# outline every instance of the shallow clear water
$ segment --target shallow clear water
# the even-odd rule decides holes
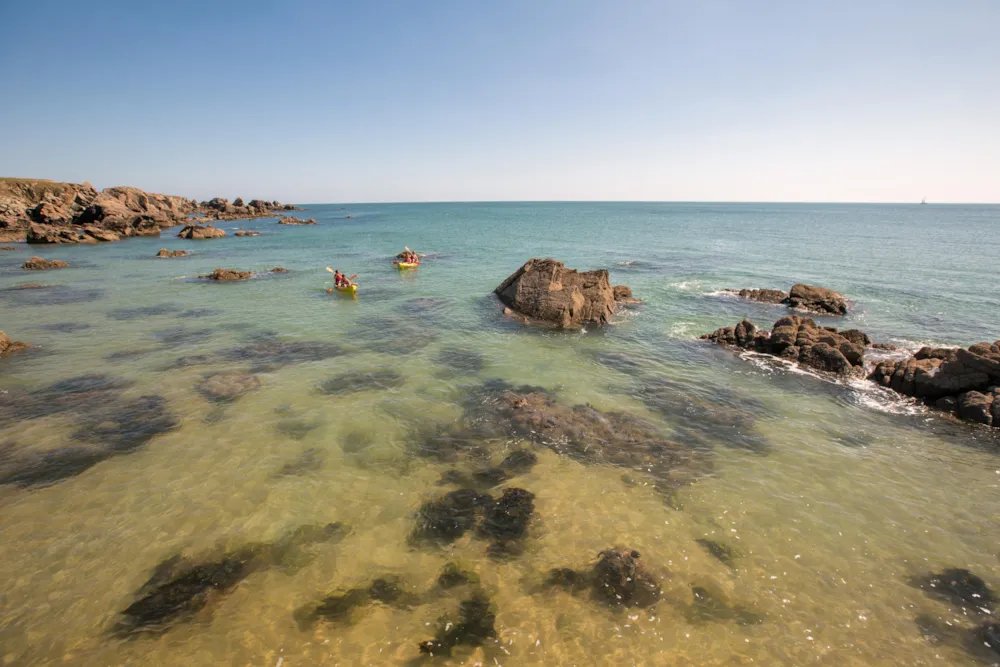
[[[726,287],[788,287],[798,280],[832,287],[853,299],[849,323],[897,345],[966,344],[1000,337],[1000,297],[989,280],[998,270],[1000,206],[533,204],[311,206],[316,227],[279,227],[273,219],[222,224],[260,230],[263,236],[192,242],[165,236],[90,247],[25,248],[0,254],[0,329],[42,349],[0,361],[0,390],[11,401],[76,375],[99,374],[127,383],[99,389],[75,404],[50,391],[51,405],[0,419],[0,474],[15,482],[0,486],[0,656],[5,664],[411,664],[442,614],[452,619],[467,589],[435,594],[409,610],[373,603],[350,624],[326,622],[300,629],[293,613],[327,595],[394,574],[414,590],[429,591],[447,561],[475,571],[494,606],[499,643],[458,649],[433,664],[910,665],[990,663],[961,644],[971,620],[907,583],[910,576],[951,567],[968,568],[1000,591],[1000,439],[987,429],[951,423],[860,383],[840,385],[700,343],[696,337],[747,315],[763,326],[785,313],[781,308],[740,302],[717,294]],[[409,539],[419,505],[457,487],[439,484],[442,474],[481,465],[465,457],[448,464],[415,453],[416,434],[458,421],[470,392],[492,378],[551,389],[561,402],[632,413],[710,458],[711,474],[666,495],[634,471],[582,463],[538,446],[535,469],[506,483],[535,493],[535,509],[523,555],[503,561],[486,557],[487,543],[469,534],[445,548],[413,544]],[[255,542],[271,542],[300,525],[344,523],[344,539],[314,546],[299,568],[262,568],[167,632],[121,640],[111,630],[158,564],[177,554],[202,561]],[[646,303],[604,330],[570,334],[525,330],[503,319],[489,291],[531,256],[552,256],[578,268],[606,267]],[[584,567],[611,546],[631,546],[661,579],[665,597],[651,610],[616,610],[564,592],[541,592],[541,580],[551,567]],[[262,385],[229,403],[211,402],[196,388],[208,374],[230,370],[254,371]],[[398,370],[404,378],[353,392],[324,393],[318,388],[332,376]],[[216,267],[263,271],[278,265],[291,271],[231,285],[196,280]],[[359,299],[326,294],[326,265],[359,275]],[[106,452],[111,445],[120,451],[46,480],[66,449]],[[418,271],[399,273],[389,260],[404,244],[430,255]],[[31,274],[17,268],[30,253],[69,261],[69,269]],[[730,568],[695,542],[706,538],[733,545],[743,554]],[[114,427],[138,409],[128,428],[152,424],[150,437],[134,448]],[[699,616],[693,587],[713,592],[730,612]],[[925,614],[955,631],[931,642],[915,620]],[[490,459],[496,462],[519,443],[491,440]],[[153,259],[159,247],[190,249],[190,258]],[[13,474],[28,462],[40,476],[31,484]],[[25,281],[56,285],[58,289],[14,290]],[[761,622],[739,623],[741,608]]]

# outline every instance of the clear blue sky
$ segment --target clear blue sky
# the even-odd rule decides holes
[[[5,93],[0,125],[0,174],[90,182],[99,187],[123,184],[184,196],[261,197],[300,202],[548,199],[782,201],[916,201],[1000,202],[1000,0],[676,1],[667,0],[587,2],[580,0],[277,2],[66,2],[9,0],[0,8],[0,89]]]

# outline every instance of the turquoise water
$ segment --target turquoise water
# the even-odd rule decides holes
[[[274,219],[220,223],[231,235],[212,241],[182,241],[173,235],[88,247],[35,247],[0,253],[0,329],[41,349],[0,362],[0,391],[20,412],[0,418],[0,478],[13,482],[0,486],[0,657],[14,664],[408,664],[443,613],[455,616],[460,590],[408,610],[375,603],[351,624],[324,623],[302,630],[293,617],[297,608],[389,573],[424,591],[449,560],[476,571],[494,606],[499,644],[461,648],[431,664],[737,664],[910,665],[990,663],[961,641],[971,622],[908,584],[910,576],[951,567],[967,567],[1000,591],[1000,464],[995,433],[949,422],[863,383],[837,384],[703,344],[696,337],[747,315],[763,326],[785,313],[781,308],[736,301],[721,289],[817,283],[849,295],[853,314],[828,324],[854,326],[908,349],[924,344],[964,345],[1000,337],[1000,296],[988,280],[998,269],[1000,206],[481,203],[467,204],[308,206],[316,227],[279,227]],[[408,540],[419,506],[456,487],[438,483],[448,470],[473,470],[475,461],[442,462],[414,451],[420,434],[456,423],[470,394],[490,379],[545,387],[567,406],[581,403],[640,416],[671,440],[707,453],[712,473],[667,495],[620,467],[584,464],[538,446],[536,468],[504,485],[528,489],[537,496],[524,554],[505,561],[487,558],[484,541],[469,536],[441,548],[416,547]],[[348,527],[343,540],[315,547],[303,568],[258,571],[167,632],[123,640],[110,631],[158,564],[177,554],[200,561],[254,542],[270,542],[298,526],[334,522]],[[547,256],[584,269],[603,267],[645,302],[602,331],[562,333],[524,329],[504,319],[489,292],[528,258]],[[538,592],[538,582],[551,567],[584,565],[609,546],[634,547],[663,580],[664,598],[653,610],[613,611],[584,597]],[[105,375],[101,388],[58,410],[13,402],[69,377]],[[237,371],[255,374],[261,386],[229,403],[212,402],[196,388],[211,373]],[[725,614],[698,618],[692,587],[713,591],[729,609],[751,608],[762,622],[742,625]],[[330,377],[391,371],[401,377],[351,392],[325,393],[319,389]],[[210,284],[196,277],[219,267],[263,272],[278,265],[290,270],[241,283]],[[359,299],[327,294],[326,265],[358,276]],[[733,568],[712,557],[694,540],[707,538],[737,546],[742,554]],[[400,273],[389,262],[404,244],[429,256],[418,270]],[[69,261],[68,269],[34,273],[18,268],[31,253]],[[931,642],[916,621],[922,614],[951,623],[955,633]],[[99,453],[69,473],[49,474],[68,449]],[[152,424],[149,436],[134,448],[114,425]],[[154,259],[160,247],[191,250],[189,258]],[[490,442],[492,461],[524,443]],[[25,281],[55,285],[52,289],[15,289]],[[239,227],[259,230],[261,237],[232,237]]]

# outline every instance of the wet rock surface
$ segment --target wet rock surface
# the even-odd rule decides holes
[[[13,340],[2,331],[0,331],[0,357],[29,349],[33,346],[23,342]]]
[[[255,231],[251,230],[240,230],[235,232],[234,236],[239,237],[256,237],[261,235],[260,232]]]
[[[59,268],[64,268],[70,266],[67,262],[60,260],[46,260],[37,256],[33,256],[22,265],[23,270],[47,270]]]
[[[279,567],[288,571],[294,571],[309,563],[316,555],[315,546],[338,540],[345,532],[343,524],[333,523],[322,526],[301,526],[289,532],[273,543],[254,543],[217,557],[195,562],[179,557],[170,558],[156,567],[151,577],[136,593],[137,600],[123,610],[111,632],[123,638],[144,634],[157,634],[167,631],[175,624],[189,620],[208,606],[213,599],[222,598],[246,578],[255,572],[271,567]]]
[[[454,621],[444,618],[439,621],[435,638],[419,643],[420,653],[436,656],[450,656],[453,648],[460,645],[479,646],[498,637],[495,627],[496,616],[490,600],[484,592],[478,591],[459,605],[458,619]]]
[[[590,324],[606,324],[618,308],[607,270],[580,272],[574,269],[566,269],[562,263],[552,259],[531,259],[496,288],[495,293],[507,309],[508,314],[519,316],[526,322],[546,324],[567,329],[578,328]]]
[[[483,517],[478,529],[479,536],[492,540],[487,552],[492,558],[502,558],[520,555],[523,548],[521,542],[527,535],[528,526],[534,511],[534,494],[521,488],[509,488],[504,490],[501,497],[486,504],[483,509]]]
[[[330,395],[340,395],[365,391],[383,391],[401,386],[406,382],[402,374],[392,370],[382,370],[365,372],[359,371],[350,372],[328,379],[321,383],[319,388],[322,393]]]
[[[177,237],[192,240],[201,240],[225,237],[227,233],[223,230],[209,225],[187,225],[178,233]]]
[[[928,596],[951,605],[957,609],[975,614],[990,615],[998,609],[998,599],[985,581],[978,576],[963,568],[951,568],[938,573],[929,573],[909,578],[909,584],[920,589]]]
[[[650,607],[660,599],[661,591],[658,581],[640,561],[639,551],[627,548],[612,548],[600,552],[597,557],[597,561],[587,572],[565,567],[551,570],[545,580],[545,587],[558,587],[575,594],[589,590],[593,599],[612,606],[641,607]]]
[[[285,225],[313,225],[318,224],[316,220],[312,218],[306,219],[301,219],[289,216],[284,216],[279,220],[278,224]]]
[[[721,328],[701,338],[721,345],[745,349],[793,361],[817,370],[843,376],[859,376],[864,374],[864,357],[866,348],[872,344],[867,335],[857,330],[840,330],[830,327],[821,327],[812,319],[793,315],[784,317],[776,321],[771,332],[759,330],[752,321],[745,319],[735,326]]]
[[[221,268],[216,268],[211,274],[199,276],[200,278],[215,281],[235,281],[246,280],[250,278],[254,275],[252,271],[243,271]]]
[[[168,250],[165,248],[161,248],[155,257],[164,258],[170,258],[187,256],[188,252],[185,250]]]
[[[978,343],[967,348],[922,348],[910,358],[888,360],[878,363],[868,378],[901,394],[923,400],[928,405],[953,414],[961,419],[1000,428],[1000,341]]]
[[[235,371],[229,371],[209,375],[200,381],[196,387],[197,392],[210,401],[219,402],[231,402],[245,394],[260,388],[262,384],[260,379],[256,375]]]
[[[827,288],[799,283],[792,286],[789,292],[771,289],[755,289],[725,290],[743,299],[770,304],[782,304],[798,310],[803,310],[822,315],[846,315],[848,311],[846,300],[842,295]]]

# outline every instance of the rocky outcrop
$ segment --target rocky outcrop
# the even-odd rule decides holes
[[[613,286],[613,291],[615,302],[622,305],[640,304],[641,301],[633,297],[632,290],[627,286],[623,285]]]
[[[61,260],[46,260],[37,256],[33,256],[21,266],[26,270],[44,270],[68,267],[69,264]]]
[[[0,246],[0,251],[14,251],[18,249],[14,246]]]
[[[978,343],[967,348],[938,348],[924,347],[909,359],[881,361],[868,377],[883,386],[905,395],[920,399],[929,405],[951,413],[962,419],[1000,428],[1000,341]]]
[[[189,225],[184,227],[178,235],[178,237],[187,239],[196,240],[216,238],[220,238],[226,236],[226,231],[209,225]]]
[[[725,290],[730,293],[735,294],[740,298],[768,304],[782,304],[798,310],[804,310],[818,314],[831,315],[845,315],[848,311],[845,298],[840,294],[826,288],[803,284],[795,284],[788,293],[779,290],[769,289],[755,289]]]
[[[316,220],[312,218],[303,220],[298,218],[292,217],[284,216],[279,220],[278,224],[285,225],[313,225],[318,224]]]
[[[812,319],[793,315],[776,320],[771,332],[758,329],[754,323],[746,319],[734,326],[721,328],[701,338],[721,345],[740,348],[771,355],[799,363],[817,370],[845,376],[863,374],[865,349],[872,344],[867,334],[854,329],[842,331],[832,327],[820,327]]]
[[[251,230],[241,230],[235,232],[234,236],[239,237],[253,237],[260,236],[259,232]]]
[[[168,250],[162,247],[155,257],[164,258],[169,258],[180,257],[188,255],[188,252],[185,250]]]
[[[200,214],[213,219],[255,218],[273,215],[276,210],[295,210],[293,206],[253,199],[246,207],[238,200],[232,204],[221,198],[200,204],[189,198],[151,193],[131,187],[112,187],[99,192],[88,184],[62,183],[37,179],[0,178],[0,241],[27,241],[33,243],[92,243],[100,241],[114,241],[133,236],[157,236],[162,228],[187,223],[191,214]]]
[[[562,263],[552,259],[531,259],[496,288],[495,293],[506,307],[505,314],[517,316],[526,322],[547,324],[562,328],[578,328],[590,324],[606,324],[617,309],[616,294],[609,281],[609,274],[605,269],[579,273],[576,269],[566,269]],[[619,286],[619,294],[625,294]]]
[[[230,281],[247,280],[253,276],[253,271],[241,271],[221,268],[216,268],[211,274],[199,276],[200,278],[218,281]]]
[[[273,273],[287,273],[288,271],[289,270],[283,267],[275,267],[270,271]]]
[[[31,345],[18,341],[14,341],[2,331],[0,331],[0,357],[23,350],[31,348]]]

